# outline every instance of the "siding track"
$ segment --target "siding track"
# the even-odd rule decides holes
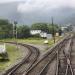
[[[44,55],[44,57],[41,59],[33,67],[28,70],[27,73],[24,73],[23,75],[47,75],[47,72],[48,72],[48,66],[53,62],[53,60],[57,59],[57,52],[62,50],[62,49],[65,45],[67,42],[69,40],[68,37],[67,37],[51,49],[50,49],[50,51]],[[67,39],[66,39],[67,38]]]
[[[2,75],[23,75],[23,73],[27,71],[35,62],[38,58],[39,54],[40,54],[38,49],[32,46],[20,43],[17,44],[25,47],[28,48],[29,52],[27,56],[19,63],[7,71],[6,72],[6,73]],[[16,44],[17,43],[9,42],[5,42],[8,43]]]

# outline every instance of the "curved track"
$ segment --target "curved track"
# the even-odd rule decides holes
[[[67,43],[68,43],[70,42],[68,42],[70,38],[68,37],[70,36],[68,36],[64,38],[61,42],[57,43],[54,47],[49,50],[51,51],[49,51],[45,54],[44,54],[42,58],[37,62],[36,63],[35,62],[37,59],[39,55],[39,52],[37,48],[27,45],[19,43],[17,44],[27,47],[30,51],[27,57],[25,57],[23,61],[16,65],[5,73],[4,75],[48,75],[51,73],[48,74],[49,66],[52,66],[49,64],[54,63],[55,65],[55,71],[51,71],[55,73],[51,75],[70,75],[71,74],[72,75],[72,69],[71,64],[66,63],[68,62],[67,57],[69,54],[70,56],[70,53],[65,55],[64,53],[66,52],[63,51],[64,49],[65,48]],[[60,58],[62,54],[62,59],[63,59],[62,64],[64,65],[59,64],[61,61],[60,62],[58,57],[59,57],[60,54]],[[64,69],[62,72],[62,68],[58,66],[63,66],[63,70]],[[62,53],[62,51],[63,52],[63,56]],[[33,63],[35,63],[34,66]],[[68,72],[69,70],[70,72],[71,73]],[[68,44],[70,45],[72,44]],[[71,46],[67,46],[69,47]]]
[[[10,69],[4,74],[2,75],[23,75],[23,73],[27,71],[35,62],[38,58],[39,54],[39,50],[36,48],[32,46],[20,43],[17,44],[25,47],[28,48],[29,52],[27,56],[19,63]],[[9,43],[15,44],[16,43],[10,42],[6,42]]]
[[[43,58],[38,61],[32,68],[27,71],[27,73],[22,74],[25,75],[46,75],[48,70],[47,67],[48,69],[49,63],[50,65],[52,61],[56,59],[57,55],[57,51],[61,50],[64,46],[68,40],[66,39],[65,39],[59,43],[55,46],[47,53],[45,54]]]

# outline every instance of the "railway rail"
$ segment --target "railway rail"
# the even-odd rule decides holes
[[[37,59],[39,55],[39,50],[37,48],[24,44],[18,43],[18,45],[21,45],[27,47],[30,51],[27,57],[25,57],[23,61],[13,67],[7,71],[4,75],[49,75],[48,72],[50,64],[54,62],[54,63],[56,66],[54,71],[52,72],[55,72],[51,75],[74,75],[73,70],[74,70],[72,66],[73,64],[74,63],[70,61],[72,60],[70,59],[72,55],[70,54],[72,54],[72,50],[71,49],[73,45],[72,46],[73,42],[72,41],[74,40],[70,39],[73,37],[68,36],[66,37],[61,41],[54,46],[55,47],[50,48],[50,50],[45,54],[43,56],[40,60],[39,58],[39,61],[35,63],[35,62]],[[66,53],[64,50],[66,47]]]
[[[71,62],[70,61],[73,73],[73,75],[75,75],[75,35],[73,38],[73,43],[71,52],[70,56],[72,57],[70,58]],[[69,75],[70,75],[70,74],[69,73]]]
[[[25,73],[22,75],[46,75],[47,73],[47,69],[50,63],[55,59],[56,59],[57,55],[57,51],[60,51],[64,46],[69,39],[67,39],[69,38],[65,39],[52,48],[49,52],[45,54],[43,58],[39,60],[36,64]]]
[[[25,47],[28,48],[29,52],[27,56],[19,63],[7,71],[6,72],[6,73],[2,75],[21,75],[25,72],[34,64],[37,59],[38,59],[39,55],[40,54],[38,49],[32,46],[20,43],[17,44]],[[8,43],[16,44],[17,43],[9,42],[5,42]]]
[[[61,53],[60,52],[57,58],[58,60],[57,64],[57,68],[56,75],[74,75],[71,62],[71,55],[73,42],[73,36],[72,36],[64,47],[64,51],[63,49]]]

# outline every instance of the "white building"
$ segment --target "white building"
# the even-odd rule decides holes
[[[52,34],[47,34],[47,39],[51,39],[52,38]]]
[[[41,30],[40,36],[46,38],[47,37],[47,33],[42,31]]]
[[[75,25],[72,25],[72,31],[75,32]]]
[[[52,34],[48,34],[45,32],[41,30],[31,30],[30,33],[32,35],[39,34],[40,36],[40,37],[49,39],[52,38]]]
[[[41,30],[30,30],[30,34],[33,35],[42,33],[41,32]]]
[[[66,28],[67,29],[66,25],[65,27],[61,27],[61,29],[63,32]]]

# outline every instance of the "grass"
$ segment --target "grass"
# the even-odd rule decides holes
[[[24,43],[36,44],[43,45],[45,40],[47,39],[37,38],[29,38],[27,39],[19,39],[16,41]],[[48,45],[50,45],[54,44],[54,42],[53,38],[48,40],[49,41]],[[63,38],[64,37],[55,37],[55,40],[56,42]]]
[[[20,50],[16,50],[16,47],[12,45],[9,46],[8,44],[6,47],[9,59],[9,61],[3,61],[1,62],[0,60],[0,71],[7,69],[7,67],[8,67],[13,64],[16,60],[20,58],[22,53],[21,52]],[[39,45],[43,45],[45,40],[47,39],[37,38],[33,39],[35,38],[29,38],[27,39],[16,39],[18,40],[12,39],[5,39],[0,41],[14,41],[12,40],[17,41],[23,43],[35,44]],[[48,46],[51,47],[54,43],[53,38],[48,40],[49,41]],[[55,37],[56,41],[56,42],[63,38],[64,37]]]
[[[5,61],[0,61],[0,71],[2,71],[6,69],[14,63],[17,59],[21,57],[21,55],[20,50],[16,50],[16,46],[9,45],[11,46],[6,45],[6,49],[8,54],[9,61],[3,60]],[[1,60],[1,59],[0,58],[0,60]]]
[[[39,38],[26,38],[28,39],[24,38],[26,39],[16,39],[18,40],[14,39],[4,39],[0,41],[15,41],[23,43],[34,44],[36,44],[43,45],[45,40],[47,39]],[[54,42],[53,38],[48,40],[49,41],[48,45],[50,45],[54,44]],[[59,37],[55,37],[55,40],[56,42],[63,38],[64,37],[57,36]]]

